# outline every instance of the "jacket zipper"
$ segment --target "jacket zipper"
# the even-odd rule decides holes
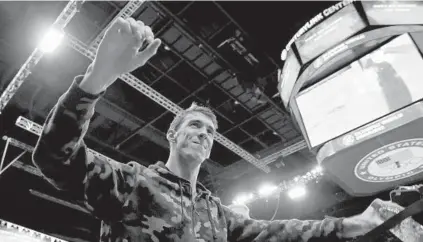
[[[196,237],[195,226],[195,221],[194,214],[195,216],[194,209],[195,209],[194,206],[193,195],[192,190],[190,185],[190,198],[192,207],[191,211],[192,215],[191,214],[192,218],[192,225],[194,236],[195,237]]]

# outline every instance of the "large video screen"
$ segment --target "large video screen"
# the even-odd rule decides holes
[[[391,0],[389,1],[362,1],[363,7],[364,9],[370,24],[373,25],[383,25],[406,24],[423,24],[423,1],[403,1],[405,0],[395,1]]]
[[[303,91],[295,98],[310,144],[314,147],[390,113],[413,102],[423,98],[423,59],[408,33],[396,38],[378,49],[347,66],[313,86]]]
[[[282,72],[280,77],[281,79],[279,84],[280,85],[280,90],[281,98],[285,106],[287,106],[292,90],[297,80],[301,66],[295,55],[291,49],[288,53],[287,56],[285,63],[283,67]]]
[[[350,4],[325,20],[321,23],[307,32],[296,41],[296,45],[298,49],[302,62],[306,63],[312,59],[323,53],[323,52],[339,43],[343,40],[353,35],[365,27],[366,25],[355,8],[354,4]]]

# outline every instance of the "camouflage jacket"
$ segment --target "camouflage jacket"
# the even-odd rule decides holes
[[[89,125],[89,120],[93,116],[95,104],[101,95],[91,95],[78,88],[82,77],[77,77],[71,87],[60,99],[49,115],[44,125],[43,130],[33,155],[33,161],[49,182],[59,189],[68,191],[84,203],[94,216],[102,220],[101,242],[179,241],[183,242],[196,241],[306,241],[323,238],[327,241],[336,241],[342,229],[342,219],[328,218],[320,221],[314,220],[289,220],[267,221],[248,219],[236,214],[226,207],[203,186],[197,183],[198,195],[192,199],[189,182],[174,175],[160,162],[147,168],[135,162],[131,162],[127,164],[111,162],[97,157],[88,152],[83,139]]]

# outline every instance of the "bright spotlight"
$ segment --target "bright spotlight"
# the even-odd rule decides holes
[[[277,188],[277,186],[273,185],[265,184],[267,185],[263,185],[259,190],[259,191],[260,196],[264,196],[262,197],[268,196],[274,192]]]
[[[288,196],[292,199],[296,199],[302,197],[306,194],[306,190],[304,186],[298,186],[293,188],[288,191]]]
[[[39,48],[44,52],[50,53],[56,49],[62,40],[64,36],[63,32],[59,31],[55,29],[50,29],[44,37],[40,44]]]
[[[321,166],[319,165],[317,166],[313,169],[314,174],[315,173],[321,173],[323,170]]]
[[[233,204],[246,204],[246,203],[254,198],[254,195],[251,193],[247,194],[242,194],[237,197],[233,200]]]

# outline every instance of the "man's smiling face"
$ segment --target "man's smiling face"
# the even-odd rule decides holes
[[[175,147],[178,153],[184,157],[198,161],[202,163],[204,160],[210,157],[212,147],[214,138],[215,130],[214,124],[210,118],[204,114],[200,112],[189,112],[184,118],[180,126],[176,131],[175,140]]]

